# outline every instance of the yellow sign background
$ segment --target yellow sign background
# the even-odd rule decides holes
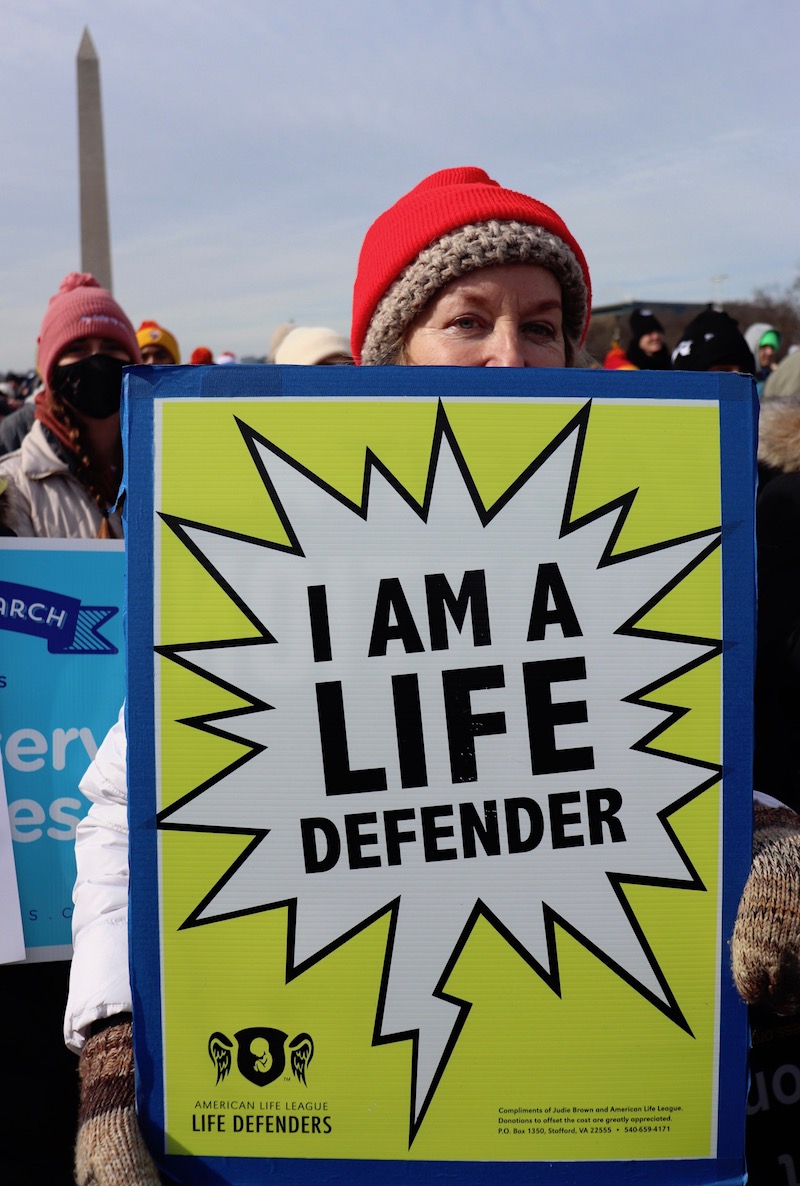
[[[164,831],[160,836],[166,1122],[169,1152],[219,1156],[485,1160],[575,1160],[708,1157],[714,1154],[718,1007],[720,796],[713,786],[670,819],[707,892],[629,886],[625,892],[693,1033],[689,1036],[571,937],[557,931],[562,994],[559,998],[484,920],[479,921],[445,987],[473,1005],[422,1127],[409,1149],[410,1041],[372,1046],[388,923],[382,918],[289,984],[285,983],[287,912],[280,909],[182,930],[181,924],[249,843],[245,837]],[[436,410],[436,402],[212,401],[157,402],[161,417],[156,510],[263,539],[286,540],[234,418],[238,417],[351,499],[360,499],[367,445],[415,498],[423,498]],[[614,551],[622,552],[720,525],[719,411],[715,405],[609,401],[592,406],[573,514],[579,516],[635,488],[639,492]],[[490,505],[579,411],[578,403],[452,401],[444,406],[484,503]],[[158,808],[166,808],[246,750],[177,723],[184,717],[234,708],[237,698],[164,658],[156,658],[161,756]],[[255,630],[167,526],[161,525],[156,642],[164,645],[257,636]],[[213,1031],[233,1032],[246,1024],[276,1024],[291,1034],[311,1030],[320,1053],[309,1069],[309,1086],[280,1081],[265,1092],[232,1075],[217,1085],[206,1042]],[[661,737],[658,745],[703,761],[720,762],[721,664],[717,657],[659,689],[659,696],[692,710]],[[721,575],[717,550],[641,621],[643,626],[710,638],[721,637]],[[266,1097],[280,1100],[282,1114],[328,1116],[332,1131],[305,1134],[234,1130],[234,1115],[260,1112]],[[672,1109],[670,1123],[608,1125],[603,1110],[611,1105],[631,1110]],[[559,1133],[555,1117],[588,1131]],[[320,1105],[320,1111],[291,1111],[302,1101]],[[208,1127],[198,1117],[226,1117]]]

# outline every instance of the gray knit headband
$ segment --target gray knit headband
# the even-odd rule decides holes
[[[547,268],[555,275],[561,285],[565,336],[576,349],[582,337],[588,313],[586,284],[579,264],[570,248],[558,237],[541,227],[516,221],[493,220],[468,225],[447,233],[421,252],[403,271],[378,304],[368,327],[361,355],[362,365],[388,365],[396,361],[407,329],[431,298],[450,281],[483,267],[512,263],[534,264]]]

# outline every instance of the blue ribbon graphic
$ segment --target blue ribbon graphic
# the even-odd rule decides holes
[[[0,580],[0,629],[45,638],[50,654],[117,654],[119,650],[100,633],[100,627],[118,613],[118,607],[82,606],[79,600],[66,595],[30,586]]]

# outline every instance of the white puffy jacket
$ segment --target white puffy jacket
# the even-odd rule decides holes
[[[40,422],[36,420],[19,449],[4,456],[0,462],[0,475],[9,479],[9,525],[19,537],[57,538],[96,538],[102,521],[98,506],[80,481],[52,448]],[[122,538],[121,521],[116,513],[109,516],[109,524],[115,538]]]
[[[64,1026],[64,1038],[68,1047],[79,1054],[94,1021],[132,1010],[128,948],[128,904],[129,870],[127,801],[127,750],[123,707],[116,722],[108,732],[79,787],[92,804],[87,814],[78,824],[76,834],[77,876],[73,893],[74,910],[72,926],[74,951]]]

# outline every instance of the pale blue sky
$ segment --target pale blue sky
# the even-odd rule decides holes
[[[796,58],[800,41],[800,9],[795,0],[764,0],[757,6],[734,0],[619,0],[298,0],[277,6],[261,0],[202,3],[198,0],[6,0],[0,11],[0,51],[4,96],[0,129],[3,181],[0,199],[0,371],[34,365],[36,335],[48,299],[66,272],[80,269],[75,57],[87,24],[101,62],[115,294],[135,324],[152,317],[173,330],[186,356],[199,344],[244,355],[265,355],[273,329],[285,320],[349,330],[350,296],[359,244],[371,219],[429,172],[452,165],[480,165],[504,185],[530,193],[557,208],[584,249],[592,272],[596,301],[744,298],[757,286],[785,286],[799,270]]]

